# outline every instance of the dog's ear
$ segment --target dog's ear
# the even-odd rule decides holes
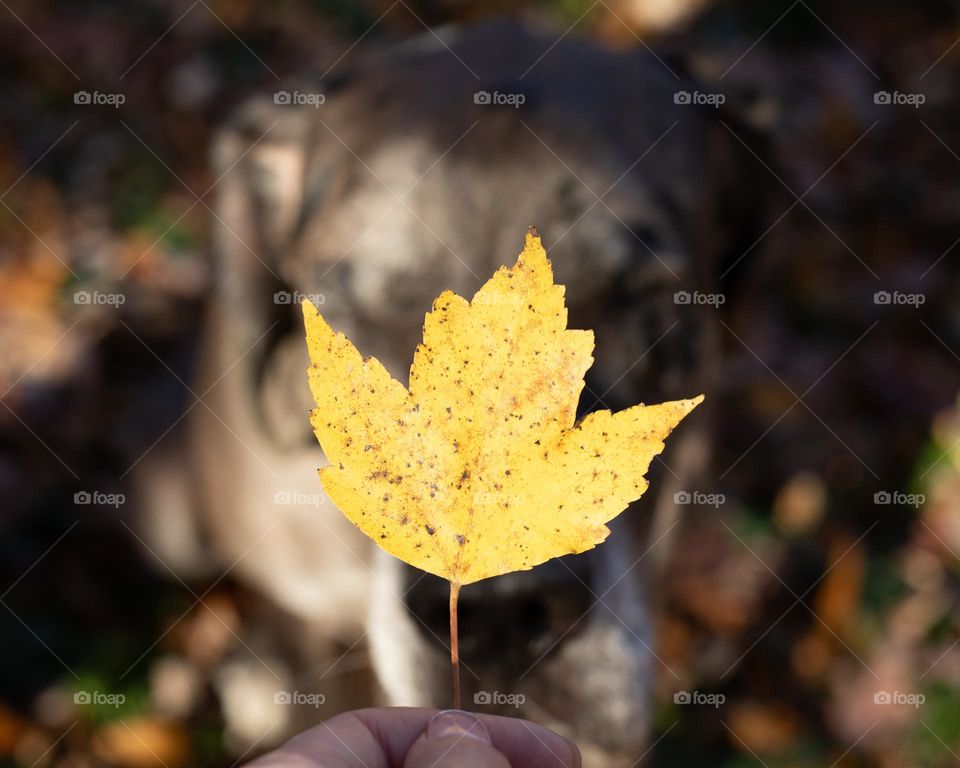
[[[264,332],[276,322],[278,311],[275,295],[287,288],[281,278],[281,261],[301,208],[305,155],[302,139],[306,126],[300,110],[273,103],[272,97],[266,96],[245,103],[218,131],[212,142],[211,161],[214,176],[215,194],[212,245],[212,276],[216,307],[243,307],[229,331],[230,353],[235,356],[254,345]]]
[[[658,54],[668,66],[688,83],[687,88],[720,97],[720,104],[705,104],[694,107],[706,131],[704,138],[708,146],[703,177],[710,179],[713,199],[706,212],[704,252],[707,257],[701,263],[703,284],[712,284],[727,297],[727,305],[767,268],[767,231],[778,217],[794,200],[776,177],[783,177],[774,148],[774,133],[782,110],[774,82],[769,81],[762,69],[730,68],[724,71],[713,58],[698,57],[680,37],[666,39]]]
[[[283,341],[296,324],[299,296],[286,273],[285,262],[295,243],[298,225],[303,216],[311,156],[311,107],[287,103],[288,90],[247,101],[219,130],[212,145],[212,165],[216,183],[216,199],[213,229],[213,287],[216,297],[209,311],[226,313],[224,317],[211,319],[208,327],[220,329],[208,349],[211,354],[223,356],[221,370],[241,356],[251,404],[259,399],[259,408],[254,417],[278,448],[298,446],[309,436],[302,424],[288,424],[276,414],[284,412],[266,404],[290,400],[286,392],[275,393],[284,383],[267,372],[301,370],[307,365],[302,343],[292,352]],[[278,360],[296,359],[296,364],[276,364]]]
[[[303,234],[304,224],[328,191],[331,181],[346,164],[349,152],[331,131],[320,128],[327,122],[336,122],[337,95],[350,79],[347,75],[325,80],[305,78],[293,83],[285,83],[282,89],[247,100],[225,122],[212,141],[211,161],[217,193],[214,247],[219,267],[237,269],[249,261],[258,262],[266,274],[291,283],[285,266]]]
[[[728,305],[755,279],[764,272],[764,257],[768,252],[766,234],[778,215],[789,206],[790,200],[786,191],[776,178],[783,174],[778,170],[768,123],[753,120],[759,115],[749,113],[754,108],[759,112],[766,108],[742,103],[732,96],[717,112],[709,139],[713,145],[709,154],[713,177],[719,180],[717,187],[717,232],[722,234],[714,244],[714,273],[718,278],[718,289],[726,296]]]
[[[213,141],[212,162],[217,184],[217,255],[219,259],[235,260],[236,245],[247,251],[246,258],[262,259],[262,265],[276,271],[284,249],[288,246],[301,212],[308,155],[306,138],[310,129],[308,117],[300,107],[283,103],[275,104],[269,95],[248,102],[230,118]],[[243,241],[230,243],[231,235]]]

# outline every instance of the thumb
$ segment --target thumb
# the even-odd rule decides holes
[[[449,710],[438,713],[430,720],[425,731],[409,749],[403,768],[511,768],[508,759],[493,747],[489,732],[482,722],[469,713],[457,710]]]

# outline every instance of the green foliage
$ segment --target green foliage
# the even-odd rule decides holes
[[[132,680],[125,682],[108,679],[98,667],[90,667],[79,672],[79,679],[73,681],[72,690],[73,699],[79,716],[98,724],[126,718],[149,711],[149,694],[146,684],[142,681]]]
[[[925,766],[929,768],[938,768],[956,765],[955,755],[949,750],[956,750],[960,742],[960,688],[942,683],[937,683],[923,690],[926,701],[920,708],[918,721],[915,725],[905,746],[910,754],[904,756],[912,764]]]

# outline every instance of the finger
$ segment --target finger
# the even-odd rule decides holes
[[[485,726],[495,749],[506,757],[511,766],[527,768],[581,768],[580,754],[575,744],[544,727],[522,719],[492,715],[476,714],[476,718]],[[378,736],[393,764],[402,765],[403,759],[416,739],[426,730],[431,719],[439,714],[437,710],[408,708],[361,709],[355,713]]]
[[[438,714],[430,720],[425,731],[413,744],[404,763],[404,768],[480,768],[511,768],[508,759],[493,747],[489,731],[475,716],[459,711],[447,711]]]
[[[423,734],[432,718],[438,714],[437,710],[410,708],[378,708],[344,713],[301,734],[249,766],[253,768],[383,768],[402,764],[415,741]],[[510,765],[528,768],[581,768],[580,755],[575,745],[544,727],[520,719],[488,715],[477,715],[489,734],[493,747],[507,758]]]
[[[297,735],[273,751],[250,763],[246,768],[389,768],[400,764],[399,760],[390,759],[389,753],[380,739],[381,734],[371,729],[357,712],[346,712]]]

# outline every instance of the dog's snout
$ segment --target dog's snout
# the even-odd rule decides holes
[[[514,573],[462,587],[459,600],[459,637],[461,657],[478,666],[493,662],[502,670],[505,666],[517,675],[538,659],[548,654],[565,640],[576,635],[582,619],[590,609],[593,599],[589,556],[551,561],[531,571]],[[429,640],[446,640],[449,630],[449,584],[432,576],[425,576],[410,569],[406,604]]]

